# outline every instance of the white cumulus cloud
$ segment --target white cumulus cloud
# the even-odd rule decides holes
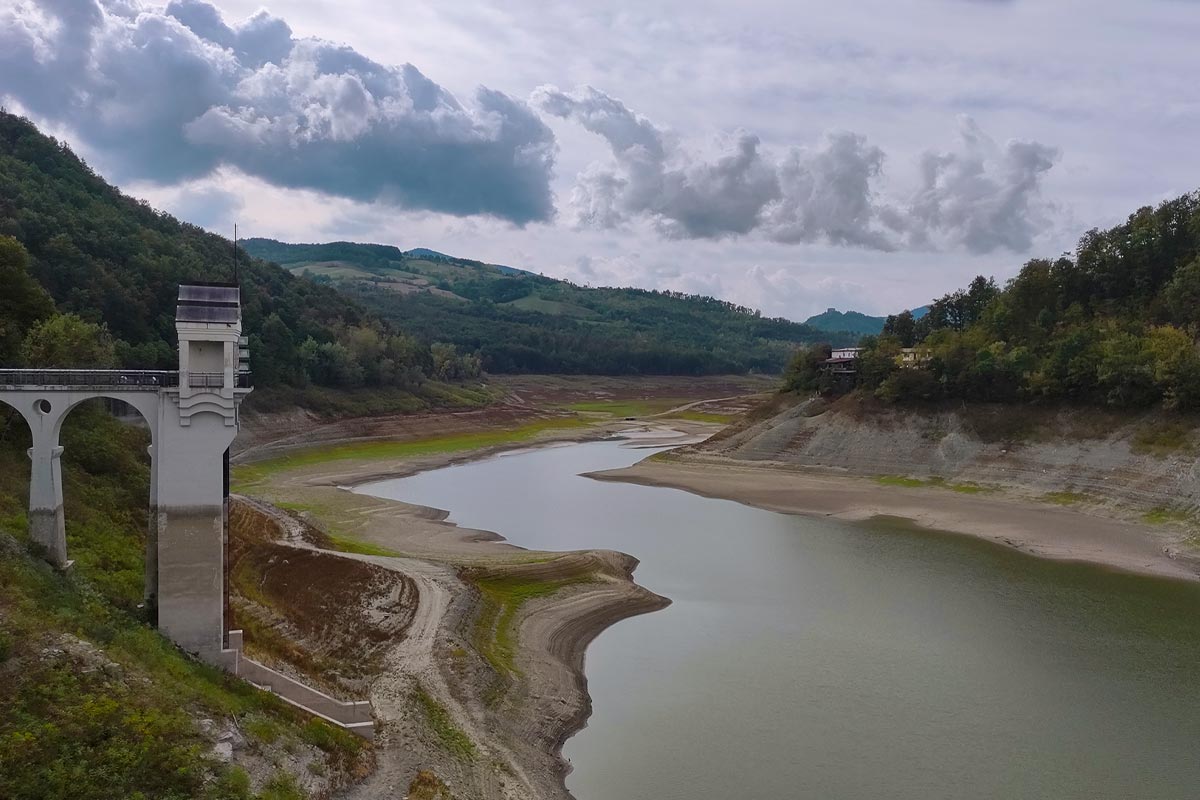
[[[616,228],[638,219],[649,219],[661,234],[675,239],[718,239],[755,234],[777,243],[824,243],[881,250],[963,247],[975,253],[1030,250],[1034,237],[1048,226],[1047,206],[1041,196],[1041,180],[1058,158],[1057,149],[1035,142],[1011,141],[1000,148],[968,118],[962,119],[955,150],[928,153],[920,159],[921,186],[909,195],[885,197],[876,188],[885,166],[885,153],[857,132],[832,131],[813,147],[790,147],[779,156],[768,152],[754,134],[741,130],[725,138],[715,159],[700,157],[683,147],[677,139],[613,97],[589,86],[570,93],[545,85],[534,91],[532,103],[549,115],[574,121],[606,141],[612,154],[608,163],[594,163],[580,174],[571,195],[573,218],[580,227]]]

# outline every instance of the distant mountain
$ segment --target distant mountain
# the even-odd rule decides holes
[[[481,355],[484,369],[496,373],[700,374],[781,371],[797,345],[832,339],[835,345],[857,342],[858,334],[825,331],[781,318],[765,318],[755,310],[710,297],[630,288],[591,288],[509,267],[446,255],[423,247],[405,251],[386,245],[337,242],[322,244],[289,244],[267,239],[248,239],[241,243],[246,251],[314,282],[336,286],[400,328],[428,342],[446,342]]]
[[[862,336],[871,335],[879,335],[882,331],[887,317],[881,316],[871,316],[853,310],[841,312],[834,308],[830,308],[825,312],[809,318],[803,323],[819,330],[834,333],[843,332],[857,334]],[[911,310],[914,317],[918,319],[925,315],[928,310],[928,306],[923,306]]]
[[[882,332],[885,321],[884,317],[871,316],[855,311],[841,312],[834,308],[830,308],[824,312],[804,320],[806,324],[823,331],[832,332],[845,332],[863,335],[876,335]]]
[[[418,247],[404,252],[404,255],[412,257],[418,257],[451,258],[451,256],[428,248]]]

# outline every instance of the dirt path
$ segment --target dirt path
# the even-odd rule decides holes
[[[665,411],[645,416],[644,419],[653,419],[666,418],[701,406],[742,400],[746,399],[746,394],[715,398],[703,399],[690,402]]]

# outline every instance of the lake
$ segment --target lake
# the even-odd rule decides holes
[[[714,800],[808,798],[817,800],[1013,798],[1193,800],[1200,795],[1200,585],[1124,574],[1093,566],[1042,560],[968,537],[922,530],[897,519],[852,523],[779,514],[676,490],[590,480],[579,473],[627,466],[651,453],[609,441],[525,451],[360,487],[359,491],[448,510],[457,524],[499,532],[520,547],[551,550],[607,548],[641,558],[636,581],[674,602],[665,610],[621,622],[601,635],[587,651],[586,672],[595,711],[589,723],[564,749],[574,768],[567,784],[578,800]]]

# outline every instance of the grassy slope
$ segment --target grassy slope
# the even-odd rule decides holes
[[[0,443],[0,796],[10,800],[29,798],[252,798],[247,774],[211,758],[211,744],[197,723],[200,718],[230,721],[249,733],[253,748],[316,746],[325,754],[327,770],[353,773],[369,763],[370,748],[350,735],[300,714],[271,696],[206,665],[187,659],[148,624],[140,607],[147,475],[136,469],[145,434],[81,409],[69,420],[63,435],[69,550],[77,565],[69,574],[55,572],[34,556],[24,528],[29,469],[20,431],[5,425]],[[281,772],[257,796],[265,799],[303,797],[291,777]]]

